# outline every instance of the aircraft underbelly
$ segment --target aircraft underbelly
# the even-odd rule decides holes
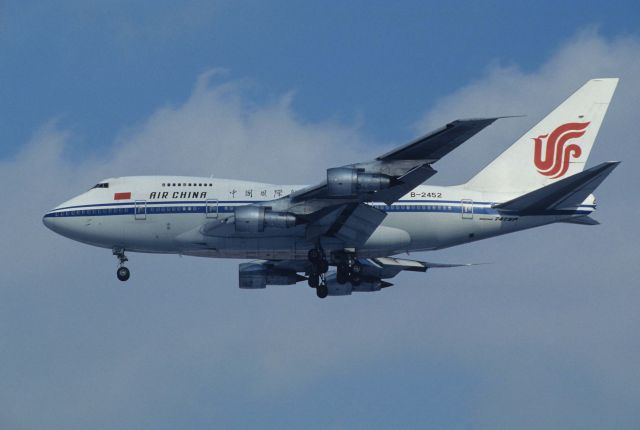
[[[185,243],[176,239],[187,232],[197,231],[203,220],[198,214],[176,216],[162,215],[150,215],[144,220],[138,220],[133,217],[122,218],[119,223],[108,224],[106,218],[96,230],[103,235],[94,234],[91,240],[83,241],[101,246],[121,246],[132,251],[185,254],[221,258],[277,259],[306,259],[308,250],[316,245],[299,236],[277,236],[272,229],[267,236],[230,236],[222,237],[198,235]],[[536,219],[535,226],[526,220],[499,220],[492,216],[477,215],[471,218],[464,218],[458,213],[390,213],[364,244],[355,248],[361,257],[377,257],[407,252],[439,249],[540,225],[542,220]],[[334,238],[322,238],[321,246],[328,252],[344,249],[345,244]]]

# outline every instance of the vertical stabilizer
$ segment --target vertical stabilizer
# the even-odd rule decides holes
[[[465,186],[471,189],[490,192],[524,193],[550,184],[579,172],[583,170],[618,82],[617,78],[591,79],[585,84],[468,182]]]

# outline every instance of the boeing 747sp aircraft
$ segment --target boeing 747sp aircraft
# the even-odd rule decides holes
[[[293,186],[197,177],[155,176],[105,178],[88,191],[65,202],[44,215],[43,223],[54,232],[80,242],[110,249],[119,261],[117,276],[122,282],[130,278],[125,251],[223,258],[259,259],[239,265],[239,286],[250,290],[307,281],[320,298],[376,291],[393,285],[386,281],[404,270],[424,272],[430,268],[459,266],[396,258],[398,254],[439,249],[558,222],[591,225],[598,223],[591,216],[596,206],[592,193],[619,163],[609,161],[583,170],[619,79],[591,79],[466,184],[445,187],[421,185],[437,172],[432,165],[499,118],[457,120],[410,143],[365,162],[329,168],[324,181],[314,186]]]

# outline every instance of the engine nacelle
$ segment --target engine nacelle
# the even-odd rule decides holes
[[[248,205],[238,207],[234,209],[235,221],[235,228],[236,232],[254,233],[259,233],[264,231],[265,227],[284,228],[289,228],[297,225],[297,218],[292,214],[285,212],[274,212],[267,208],[259,206]]]
[[[392,178],[386,175],[362,172],[359,169],[347,167],[334,168],[327,169],[327,187],[328,195],[334,197],[354,197],[361,193],[374,192],[391,187]]]
[[[275,269],[267,264],[257,263],[243,263],[239,265],[239,287],[242,289],[262,289],[269,285],[291,285],[306,279],[305,277],[290,271]]]

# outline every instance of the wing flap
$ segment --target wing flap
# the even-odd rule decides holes
[[[450,264],[436,263],[389,257],[381,257],[368,260],[369,262],[373,263],[380,268],[379,277],[382,278],[389,278],[393,277],[402,271],[408,271],[425,272],[431,268],[447,268],[472,266],[476,264]]]
[[[346,218],[342,219],[339,218],[326,235],[333,236],[344,242],[345,247],[358,247],[364,244],[374,231],[382,222],[386,216],[385,212],[362,203],[354,206],[352,210],[345,211]]]

